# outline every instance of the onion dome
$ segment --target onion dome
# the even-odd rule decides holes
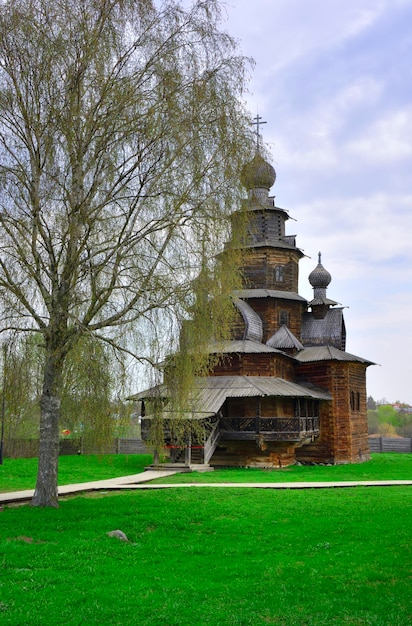
[[[262,155],[257,151],[253,159],[243,167],[241,174],[241,181],[247,190],[262,188],[268,190],[272,187],[276,179],[276,174],[275,170],[262,156]]]
[[[312,287],[317,288],[321,288],[326,289],[330,283],[332,279],[331,274],[325,269],[321,263],[321,254],[319,251],[318,256],[318,264],[316,268],[310,273],[308,278],[310,283]]]
[[[334,306],[338,303],[326,297],[327,288],[331,280],[331,274],[325,269],[321,263],[321,254],[319,251],[318,258],[318,266],[309,274],[309,281],[314,290],[314,297],[312,301],[308,303],[312,310],[313,317],[316,319],[323,319],[331,306]]]

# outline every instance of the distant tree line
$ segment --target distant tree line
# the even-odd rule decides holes
[[[379,401],[375,401],[372,396],[369,396],[367,401],[368,415],[368,430],[370,435],[376,434],[385,437],[412,437],[412,408],[409,404],[398,401],[392,404],[385,399]]]

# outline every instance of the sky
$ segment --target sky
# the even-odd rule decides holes
[[[246,100],[252,118],[258,113],[267,123],[260,127],[264,142],[270,151],[278,179],[270,193],[276,196],[276,204],[289,211],[291,219],[287,222],[287,234],[297,234],[297,244],[307,256],[300,263],[300,293],[310,301],[313,293],[307,277],[317,264],[319,250],[322,254],[322,264],[333,276],[326,295],[346,307],[347,351],[378,364],[367,369],[367,392],[376,400],[412,402],[412,0],[241,0],[228,0],[223,27],[237,40],[243,54],[254,59]]]

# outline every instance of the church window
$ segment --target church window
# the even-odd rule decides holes
[[[280,265],[279,265],[275,267],[275,282],[284,282],[284,266]]]
[[[282,310],[279,315],[279,321],[280,325],[286,325],[286,327],[289,323],[289,315],[288,311]]]
[[[360,393],[358,392],[351,391],[350,396],[350,406],[352,411],[360,411]]]

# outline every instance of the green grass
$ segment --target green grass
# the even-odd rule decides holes
[[[206,483],[223,482],[303,482],[320,481],[381,480],[412,480],[412,454],[382,453],[384,454],[372,454],[372,460],[365,463],[359,464],[328,466],[291,466],[280,469],[228,468],[202,473],[177,474],[166,478],[160,478],[153,482],[170,483],[177,483],[200,482]]]
[[[295,491],[216,489],[206,487],[200,490],[194,488],[131,492],[94,497],[78,497],[62,500],[59,509],[33,509],[28,506],[6,507],[0,513],[0,620],[2,625],[39,626],[47,625],[232,626],[408,626],[412,623],[411,572],[412,490],[408,487],[365,488]],[[129,536],[129,544],[107,536],[106,532],[119,528]]]
[[[239,468],[219,469],[214,472],[179,474],[166,478],[158,479],[154,482],[171,483],[204,482],[210,483],[219,482],[286,482],[309,481],[380,480],[393,480],[412,479],[412,454],[383,453],[372,455],[372,460],[362,464],[331,466],[293,466],[281,469],[257,469]],[[107,455],[105,456],[61,456],[59,462],[59,485],[98,480],[139,473],[153,461],[151,455]],[[4,459],[4,465],[0,466],[0,492],[29,489],[34,488],[37,469],[37,459]]]
[[[144,472],[144,468],[152,462],[152,455],[121,455],[83,456],[62,456],[59,460],[59,485],[107,479]],[[0,465],[0,492],[31,489],[35,487],[37,468],[37,459],[6,459],[3,465]]]

